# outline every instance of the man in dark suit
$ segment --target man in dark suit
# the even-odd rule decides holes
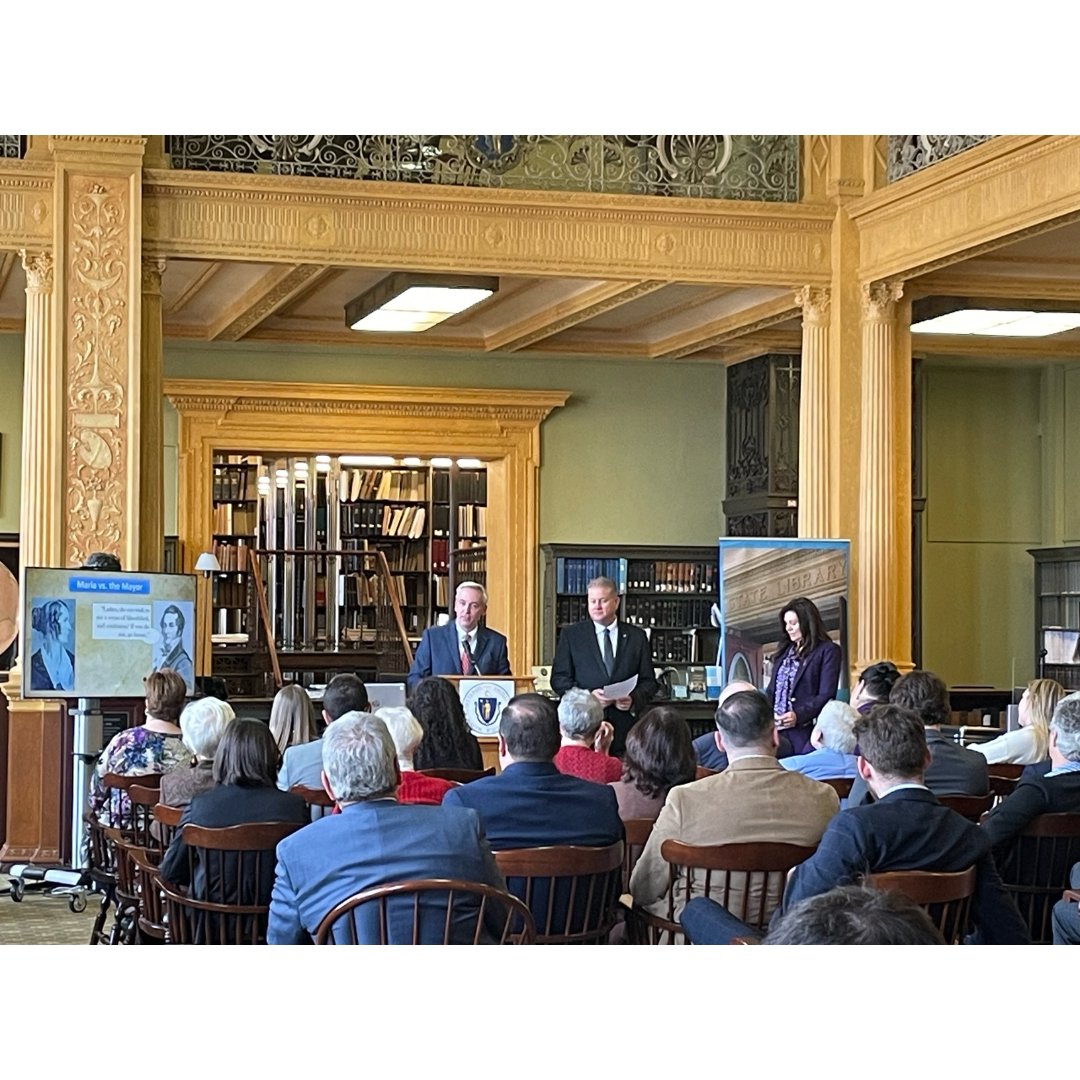
[[[1004,892],[984,831],[939,803],[922,780],[930,759],[921,719],[911,711],[891,704],[876,706],[854,725],[860,753],[857,769],[877,799],[873,804],[844,811],[832,818],[814,855],[792,871],[779,912],[786,912],[802,900],[857,881],[865,874],[904,870],[955,872],[976,865],[977,879],[972,904],[972,920],[983,944],[1027,944],[1031,940],[1012,899]],[[753,932],[717,904],[706,912],[706,924],[699,923],[694,941],[726,941]]]
[[[511,674],[505,636],[480,624],[487,610],[487,594],[483,586],[475,582],[463,582],[457,586],[455,594],[455,620],[440,627],[430,627],[424,631],[407,678],[408,690],[412,690],[421,679],[433,675],[507,676]]]
[[[915,670],[900,678],[890,691],[889,702],[918,714],[924,723],[926,742],[931,758],[922,783],[936,795],[986,795],[989,791],[989,777],[985,756],[962,747],[941,733],[940,726],[948,722],[950,714],[948,691],[943,681],[931,672]],[[860,776],[855,779],[846,804],[851,808],[869,801],[867,785]]]
[[[307,943],[326,914],[339,902],[358,892],[378,885],[415,879],[448,878],[479,882],[506,889],[474,811],[456,807],[398,804],[394,794],[400,778],[393,741],[381,720],[369,714],[343,717],[330,726],[323,738],[323,785],[340,806],[342,813],[324,817],[277,845],[278,860],[270,907],[267,939],[269,944]],[[445,906],[441,894],[421,894],[420,944],[442,943]],[[389,940],[408,944],[412,939],[412,898],[388,904]],[[455,943],[469,943],[475,906],[457,900]],[[358,915],[359,937],[362,943],[378,940],[377,907]]]
[[[551,687],[558,695],[575,686],[592,692],[605,707],[605,718],[613,725],[615,733],[610,752],[616,755],[623,753],[626,735],[637,716],[653,698],[657,689],[649,640],[641,629],[617,618],[620,600],[615,582],[605,576],[590,580],[587,591],[589,619],[564,628],[559,635],[551,675]],[[639,678],[631,695],[612,700],[601,693],[603,687],[626,680],[635,675]]]
[[[452,789],[445,795],[442,806],[470,807],[479,813],[487,839],[494,851],[555,845],[607,846],[623,839],[623,830],[613,789],[607,786],[560,773],[552,762],[561,744],[555,703],[537,694],[523,694],[512,698],[501,713],[499,738],[500,774]]]

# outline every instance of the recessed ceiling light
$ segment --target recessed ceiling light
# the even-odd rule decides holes
[[[438,274],[415,274],[399,272],[389,275],[362,295],[349,302],[345,308],[346,323],[354,330],[380,332],[421,332],[477,304],[497,291],[499,282],[497,277]]]
[[[1048,336],[1080,327],[1080,313],[1070,312],[1041,312],[995,309],[964,309],[922,321],[911,326],[912,333],[1022,337],[1035,337]]]

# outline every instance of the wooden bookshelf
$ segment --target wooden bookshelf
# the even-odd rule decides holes
[[[1034,561],[1034,669],[1038,676],[1055,680],[1068,690],[1080,690],[1080,547],[1068,547],[1028,550]]]

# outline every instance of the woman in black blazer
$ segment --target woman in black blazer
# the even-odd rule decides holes
[[[811,749],[809,739],[815,721],[825,703],[836,696],[840,676],[841,650],[829,637],[819,610],[811,600],[801,596],[789,602],[781,611],[779,616],[782,638],[787,643],[773,656],[773,672],[766,694],[773,708],[778,730],[787,736],[796,755],[806,753]]]

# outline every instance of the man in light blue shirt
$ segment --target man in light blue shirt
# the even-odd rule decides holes
[[[813,779],[854,778],[858,775],[856,765],[857,759],[854,753],[856,742],[853,728],[860,715],[847,703],[831,699],[822,708],[810,737],[810,743],[815,749],[808,754],[789,757],[779,763],[787,770],[800,772]]]

